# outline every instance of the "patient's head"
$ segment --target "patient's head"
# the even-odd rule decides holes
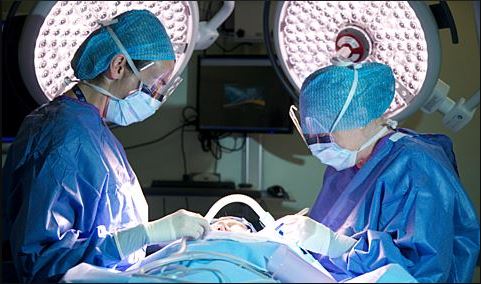
[[[252,224],[243,218],[236,217],[230,216],[225,216],[227,217],[222,217],[211,221],[210,226],[212,230],[232,232],[256,232],[256,231],[252,225]]]

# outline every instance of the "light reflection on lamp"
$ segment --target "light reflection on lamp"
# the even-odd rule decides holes
[[[428,113],[438,110],[444,114],[443,121],[448,128],[457,131],[468,123],[479,105],[479,92],[466,102],[462,99],[456,103],[446,95],[450,87],[439,79],[441,52],[437,19],[428,5],[423,2],[411,1],[279,1],[277,5],[274,27],[274,44],[281,68],[290,83],[298,93],[304,79],[314,71],[331,64],[330,59],[336,56],[344,57],[356,62],[373,61],[384,63],[392,68],[396,81],[396,94],[385,115],[390,118],[401,121],[420,109]],[[443,3],[439,9],[449,10],[447,4]],[[448,10],[450,19],[455,24]]]

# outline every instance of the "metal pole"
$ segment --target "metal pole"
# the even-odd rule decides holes
[[[257,143],[249,134],[246,138],[246,142],[245,147],[243,151],[242,168],[242,181],[247,184],[251,184],[253,189],[262,190],[263,188],[263,157],[262,136],[260,135]]]

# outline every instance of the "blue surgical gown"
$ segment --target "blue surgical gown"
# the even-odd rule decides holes
[[[331,167],[326,168],[322,189],[311,211],[310,217],[336,232],[352,237],[357,240],[354,246],[340,257],[331,259],[326,256],[313,254],[329,272],[338,280],[345,280],[368,272],[390,263],[396,263],[402,266],[420,282],[470,282],[479,252],[480,233],[479,224],[476,213],[460,182],[451,142],[445,135],[421,134],[405,129],[399,129],[409,135],[397,140],[384,137],[376,146],[370,158],[360,169],[354,167],[338,171]]]
[[[4,169],[3,185],[8,199],[6,215],[10,229],[10,240],[13,259],[21,281],[50,280],[57,280],[70,268],[82,262],[100,266],[121,269],[146,256],[143,248],[122,260],[112,235],[116,229],[134,226],[147,220],[147,204],[138,181],[127,160],[123,147],[110,131],[94,106],[62,95],[53,101],[40,107],[25,118],[14,143],[10,147]]]

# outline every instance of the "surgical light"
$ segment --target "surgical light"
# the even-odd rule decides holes
[[[77,49],[88,36],[95,30],[99,28],[99,21],[106,21],[126,11],[140,9],[146,9],[155,14],[163,24],[172,42],[176,56],[176,63],[171,78],[175,77],[182,72],[191,56],[197,41],[206,42],[205,35],[198,33],[199,19],[197,2],[193,1],[40,1],[29,14],[22,33],[19,50],[19,61],[21,73],[28,90],[37,102],[42,104],[56,97],[72,87],[73,83],[67,84],[63,82],[65,77],[75,78],[70,63]],[[223,4],[229,8],[223,9],[221,15],[215,15],[215,20],[213,24],[202,24],[210,27],[211,34],[227,17],[233,9],[233,1],[227,1],[229,5]],[[207,42],[202,45],[204,49],[216,38],[211,36]]]
[[[463,127],[472,117],[479,102],[479,95],[465,104],[463,100],[456,103],[447,97],[446,84],[438,79],[440,70],[440,42],[438,32],[439,24],[429,6],[422,2],[409,1],[282,1],[277,4],[274,26],[274,43],[279,65],[296,93],[298,93],[304,79],[314,71],[331,64],[330,60],[334,57],[343,57],[355,62],[380,62],[391,66],[396,80],[396,92],[395,97],[385,115],[396,120],[403,120],[419,109],[429,113],[439,109],[445,116],[444,122],[450,128],[456,131]],[[452,113],[457,105],[464,111],[457,119]],[[453,41],[457,40],[457,34],[453,32]],[[446,11],[447,5],[442,7]]]

